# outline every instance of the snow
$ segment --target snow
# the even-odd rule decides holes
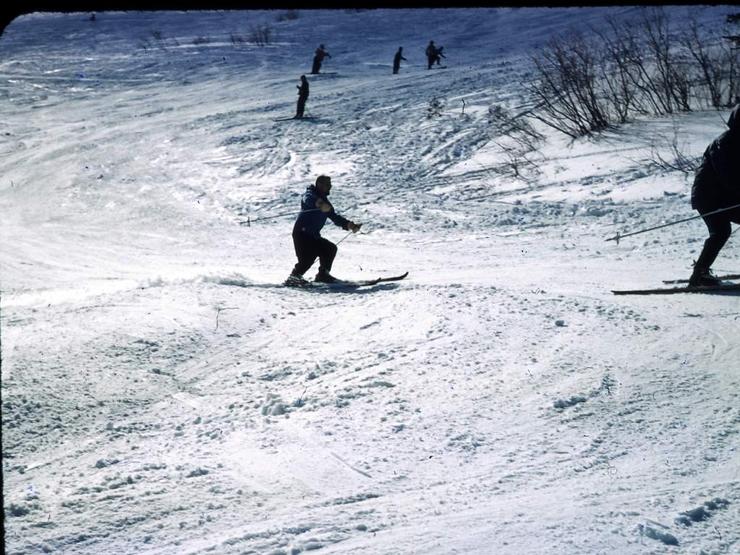
[[[486,117],[492,104],[518,110],[526,104],[517,83],[527,74],[531,50],[571,26],[599,25],[605,16],[630,17],[637,7],[299,11],[299,18],[279,20],[280,11],[135,13],[33,14],[16,19],[0,37],[0,183],[3,481],[7,553],[18,553],[513,553],[737,553],[740,549],[740,375],[740,302],[731,295],[613,296],[611,289],[658,287],[663,279],[686,277],[706,235],[700,219],[614,242],[608,237],[694,215],[688,201],[691,178],[651,165],[651,148],[668,155],[674,133],[687,154],[697,156],[723,129],[727,111],[641,119],[601,135],[574,141],[545,128],[539,176],[527,181],[490,172],[500,161]],[[408,279],[340,293],[280,288],[295,261],[290,232],[300,193],[322,172],[333,176],[332,200],[340,212],[364,227],[341,244],[333,273],[353,280],[409,272]],[[275,121],[294,114],[297,84],[319,42],[332,54],[321,69],[335,74],[312,76],[307,121]],[[677,21],[690,12],[711,25],[733,11],[731,6],[667,7]],[[229,39],[265,22],[274,28],[273,42],[263,48]],[[447,69],[427,72],[422,51],[430,39],[445,46]],[[735,272],[740,247],[733,236],[714,265],[718,273]],[[392,76],[389,62],[399,45],[408,61]],[[432,97],[445,100],[440,117],[426,118]],[[324,235],[338,242],[346,233],[329,224]]]

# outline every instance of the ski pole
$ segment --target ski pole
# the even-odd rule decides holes
[[[272,219],[289,215],[293,215],[297,213],[294,211],[290,211],[292,212],[287,212],[279,214],[252,219],[248,216],[247,221],[239,221],[240,225],[244,225],[251,226],[251,222],[261,221],[263,220]],[[317,209],[311,209],[299,211],[298,214],[309,212],[317,211],[321,209],[315,208]]]
[[[338,241],[337,241],[336,245],[338,245],[346,239],[351,235],[355,233],[356,232],[350,231],[349,232]]]
[[[628,233],[623,235],[618,232],[614,237],[607,238],[606,241],[610,241],[614,240],[618,245],[620,240],[621,239],[627,237],[644,233],[665,227],[670,226],[719,213],[737,208],[740,208],[740,204],[735,204],[737,205],[719,209],[706,213],[668,223],[642,230]]]

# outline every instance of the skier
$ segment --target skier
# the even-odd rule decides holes
[[[446,56],[444,56],[443,51],[444,47],[440,46],[436,51],[435,56],[435,61],[438,66],[441,66],[441,62],[440,58],[446,58]]]
[[[427,57],[428,63],[428,69],[432,69],[431,68],[436,59],[436,53],[437,51],[433,40],[431,40],[427,47],[425,51]]]
[[[320,44],[319,48],[316,49],[311,72],[313,74],[318,74],[319,72],[324,58],[327,57],[331,58],[331,56],[325,49],[324,45]]]
[[[729,129],[714,140],[704,152],[702,162],[696,173],[691,195],[691,206],[703,215],[720,209],[734,206],[740,204],[740,103],[734,107],[727,121]],[[689,281],[689,286],[716,285],[721,282],[711,273],[710,268],[722,248],[731,234],[731,222],[740,224],[740,206],[720,213],[702,217],[708,229],[709,233]]]
[[[318,257],[320,261],[320,266],[315,278],[316,282],[331,283],[338,281],[330,273],[333,262],[337,252],[336,244],[320,236],[320,232],[329,217],[335,225],[356,233],[360,229],[361,225],[348,220],[335,212],[333,207],[327,198],[332,186],[330,177],[325,175],[319,175],[314,185],[308,187],[301,198],[301,210],[293,227],[292,236],[295,250],[298,261],[284,284],[291,286],[302,286],[308,283],[302,276],[310,268]]]
[[[307,99],[309,95],[309,85],[306,76],[302,75],[300,78],[301,82],[301,86],[295,86],[299,89],[298,94],[297,110],[296,112],[295,119],[303,118],[305,106]]]
[[[401,60],[406,61],[408,61],[403,57],[402,52],[402,47],[399,47],[399,48],[394,57],[393,64],[393,74],[398,74],[400,68],[400,64]]]

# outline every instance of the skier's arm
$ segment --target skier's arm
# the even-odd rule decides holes
[[[355,232],[359,231],[362,224],[357,224],[341,216],[335,212],[332,205],[328,202],[320,198],[316,199],[316,207],[323,212],[328,214],[329,219],[336,225],[346,230]]]

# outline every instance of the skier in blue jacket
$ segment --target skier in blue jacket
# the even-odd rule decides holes
[[[316,180],[315,185],[308,187],[301,198],[301,210],[293,227],[292,236],[295,250],[298,261],[287,280],[285,285],[299,286],[304,285],[308,282],[303,278],[303,274],[311,267],[318,257],[320,261],[320,267],[314,280],[318,282],[331,283],[337,281],[330,273],[333,262],[337,252],[337,245],[322,237],[320,233],[327,219],[331,219],[334,224],[346,230],[357,232],[361,226],[337,214],[327,198],[332,187],[330,176],[320,175]]]

